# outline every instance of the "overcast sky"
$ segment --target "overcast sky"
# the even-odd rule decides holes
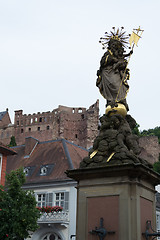
[[[130,89],[127,99],[130,109],[129,113],[140,124],[141,130],[160,126],[160,111],[159,107],[160,79],[159,75],[160,63],[159,57],[160,53],[159,43],[160,39],[159,23],[160,21],[160,0],[137,0],[133,1],[125,0],[118,1],[98,0],[0,0],[0,92],[1,98],[0,107],[0,111],[4,111],[8,107],[12,122],[14,117],[14,111],[22,109],[24,114],[51,111],[61,105],[72,107],[85,107],[87,108],[99,99],[100,103],[100,114],[103,115],[105,111],[105,100],[100,94],[96,84],[96,74],[100,60],[104,53],[98,39],[103,36],[106,31],[110,31],[113,26],[118,27],[124,26],[127,33],[132,33],[133,28],[141,27],[144,31],[143,35],[134,51],[129,64],[130,72],[131,76],[129,81]]]

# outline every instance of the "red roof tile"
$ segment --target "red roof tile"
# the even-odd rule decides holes
[[[16,169],[20,167],[35,167],[34,171],[33,171],[32,175],[27,177],[27,183],[49,182],[57,180],[61,180],[68,179],[65,173],[66,170],[72,167],[74,168],[78,168],[80,163],[84,157],[88,155],[88,151],[87,150],[69,142],[63,139],[62,140],[58,140],[38,143],[31,155],[29,157],[25,156],[25,145],[14,147],[14,150],[16,150],[17,154],[16,156],[11,156],[7,157],[7,172],[9,172]],[[45,176],[41,176],[40,173],[40,168],[44,165],[53,165],[53,168],[50,174]]]
[[[11,148],[7,146],[6,146],[0,142],[0,153],[7,155],[12,155],[16,154],[16,151],[15,151]]]

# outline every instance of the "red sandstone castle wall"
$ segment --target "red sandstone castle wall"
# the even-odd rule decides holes
[[[44,112],[35,114],[28,114],[30,115],[23,114],[23,110],[15,111],[14,125],[6,128],[7,129],[0,129],[0,141],[7,145],[9,144],[11,136],[15,136],[17,145],[24,144],[25,138],[30,136],[35,138],[41,141],[46,141],[55,139],[60,138],[64,138],[76,144],[86,148],[90,147],[98,133],[99,105],[98,99],[97,102],[91,106],[90,106],[88,110],[85,108],[73,108],[64,106],[60,106],[56,109],[51,112]]]
[[[151,163],[152,164],[153,164],[159,160],[160,148],[159,142],[158,141],[158,137],[156,136],[144,136],[139,138],[139,144],[141,148],[141,152],[140,157],[144,158],[145,159]]]

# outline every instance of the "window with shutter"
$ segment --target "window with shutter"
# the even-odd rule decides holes
[[[37,206],[40,207],[44,207],[46,204],[46,194],[44,193],[42,194],[37,194]]]
[[[46,206],[53,206],[53,193],[47,193],[46,196]]]
[[[69,208],[69,192],[57,192],[59,193],[55,193],[55,204],[56,206],[60,206],[63,207],[63,210],[68,210]]]
[[[69,192],[65,192],[64,195],[64,210],[69,210]]]
[[[53,193],[42,193],[40,194],[36,194],[37,206],[40,207],[49,206],[53,206]]]

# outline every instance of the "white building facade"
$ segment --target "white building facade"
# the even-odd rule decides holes
[[[34,191],[37,202],[37,207],[42,207],[51,206],[49,207],[59,206],[63,208],[62,211],[46,213],[46,212],[41,213],[41,217],[38,220],[39,229],[31,235],[33,240],[66,240],[75,239],[76,227],[76,205],[77,197],[76,182],[72,181],[63,181],[58,183],[50,184],[46,184],[34,186],[29,186],[23,187]]]
[[[38,221],[39,228],[33,233],[31,233],[31,240],[74,240],[76,231],[76,215],[77,193],[76,187],[77,182],[67,177],[65,170],[78,168],[80,163],[85,156],[88,155],[88,151],[83,148],[63,139],[44,142],[40,142],[33,138],[29,138],[24,145],[14,147],[14,149],[17,153],[16,156],[10,156],[7,160],[7,172],[9,172],[23,166],[26,177],[26,182],[23,186],[24,189],[33,190],[34,192],[37,203],[37,207],[41,209],[41,215]],[[53,211],[54,206],[56,209],[60,207],[60,211]]]

